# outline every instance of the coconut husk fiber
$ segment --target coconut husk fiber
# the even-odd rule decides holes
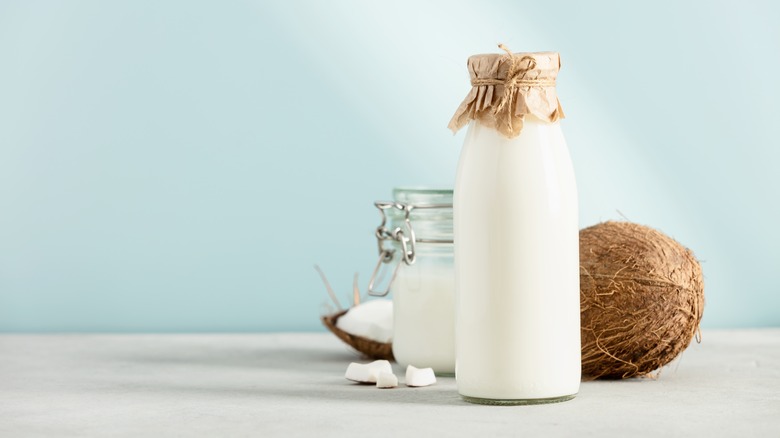
[[[702,269],[692,252],[671,238],[652,228],[628,222],[605,222],[580,230],[580,255],[582,372],[585,379],[616,379],[645,376],[667,364],[680,354],[698,333],[704,305]]]

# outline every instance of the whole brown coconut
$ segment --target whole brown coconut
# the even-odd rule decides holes
[[[687,347],[698,331],[703,312],[704,301],[702,270],[692,252],[664,234],[649,227],[627,222],[604,222],[580,231],[580,264],[582,360],[582,373],[585,378],[626,378],[646,375],[671,361]]]

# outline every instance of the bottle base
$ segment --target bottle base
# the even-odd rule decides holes
[[[564,402],[574,399],[577,394],[563,396],[547,398],[525,399],[491,399],[461,395],[461,396],[465,401],[476,404],[508,406],[523,405],[527,405],[548,404]]]

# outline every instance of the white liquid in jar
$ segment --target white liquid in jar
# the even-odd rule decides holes
[[[394,319],[393,353],[397,362],[404,367],[411,365],[420,368],[430,367],[438,374],[453,374],[455,370],[455,296],[454,273],[452,267],[438,266],[421,266],[422,259],[412,266],[401,265],[398,275],[391,286],[393,299]]]
[[[536,400],[572,396],[578,392],[580,380],[580,333],[578,219],[577,195],[574,174],[566,144],[558,123],[545,123],[527,117],[520,136],[509,140],[493,129],[472,121],[461,153],[454,195],[454,222],[457,301],[457,383],[460,395],[491,400]]]

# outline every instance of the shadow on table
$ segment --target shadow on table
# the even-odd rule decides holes
[[[288,403],[292,400],[309,401],[316,400],[337,403],[348,403],[385,404],[390,403],[447,406],[474,406],[462,400],[455,388],[454,383],[421,388],[412,388],[401,386],[397,388],[381,390],[371,386],[345,383],[321,384],[303,387],[299,386],[291,386],[287,388],[255,386],[238,387],[196,386],[170,384],[166,383],[147,388],[156,392],[167,392],[211,400],[243,398],[254,400],[264,400],[277,403]]]

